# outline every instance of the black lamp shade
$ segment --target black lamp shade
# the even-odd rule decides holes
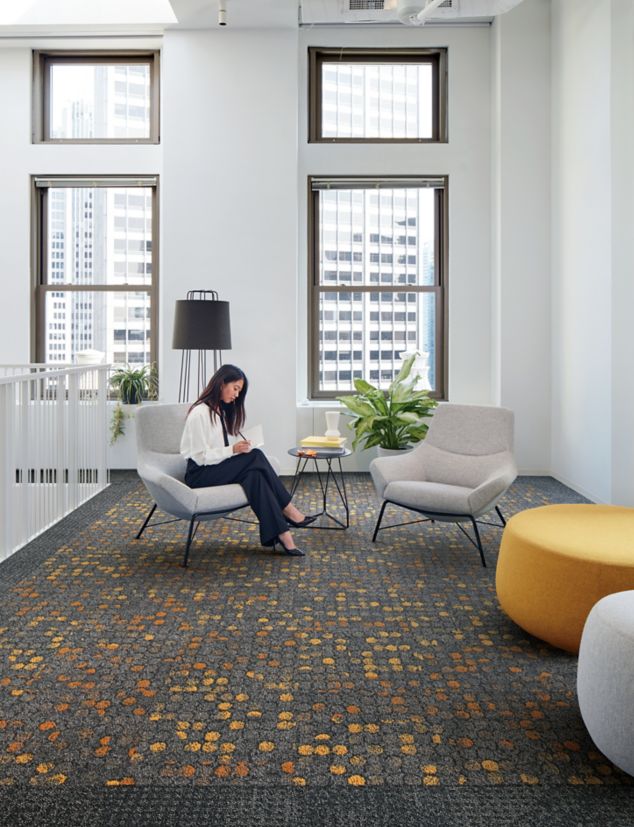
[[[231,342],[229,302],[216,300],[186,300],[176,300],[172,348],[187,350],[226,350],[231,349]]]

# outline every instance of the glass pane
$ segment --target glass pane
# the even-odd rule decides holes
[[[319,254],[318,269],[319,283],[323,285],[434,285],[436,280],[435,255],[436,232],[435,219],[435,190],[431,188],[367,189],[333,189],[320,191],[318,221]]]
[[[322,67],[322,97],[321,102],[322,138],[383,138],[388,139],[415,138],[432,139],[432,113],[433,70],[431,64],[343,63],[323,62]]]
[[[105,361],[121,366],[128,364],[141,366],[150,362],[151,312],[149,292],[141,291],[136,292],[52,291],[46,293],[45,312],[45,362],[73,362],[77,353],[86,350],[96,350],[105,354]]]
[[[78,63],[50,64],[50,139],[150,139],[150,63],[127,64],[123,63],[103,64]]]
[[[47,264],[45,276],[47,283],[92,284],[129,284],[149,285],[152,280],[152,189],[139,187],[120,188],[116,187],[101,187],[87,188],[61,187],[48,189],[47,236]]]
[[[400,370],[403,354],[419,350],[421,356],[416,365],[420,387],[434,390],[436,386],[436,321],[438,313],[436,293],[327,291],[319,294],[319,390],[329,392],[346,392],[354,389],[353,378],[363,378],[380,388],[386,388]]]

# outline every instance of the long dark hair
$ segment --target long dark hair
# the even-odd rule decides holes
[[[245,421],[246,416],[244,403],[248,388],[248,379],[241,369],[233,365],[228,364],[220,367],[211,378],[203,391],[189,410],[200,404],[206,404],[210,410],[211,415],[223,415],[228,433],[237,436]],[[227,404],[223,403],[221,399],[222,386],[242,379],[243,387],[239,396],[233,403]]]

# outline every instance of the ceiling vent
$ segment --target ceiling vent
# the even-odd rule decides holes
[[[301,0],[300,12],[302,25],[353,23],[371,23],[386,24],[399,22],[408,25],[422,25],[427,21],[438,23],[457,21],[466,19],[475,20],[483,18],[490,18],[508,11],[519,4],[523,0]]]

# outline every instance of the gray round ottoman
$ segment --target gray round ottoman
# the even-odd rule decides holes
[[[581,715],[589,733],[597,747],[617,766],[630,775],[634,775],[634,591],[629,590],[611,594],[599,600],[590,611],[583,629],[579,653],[577,687]]]

